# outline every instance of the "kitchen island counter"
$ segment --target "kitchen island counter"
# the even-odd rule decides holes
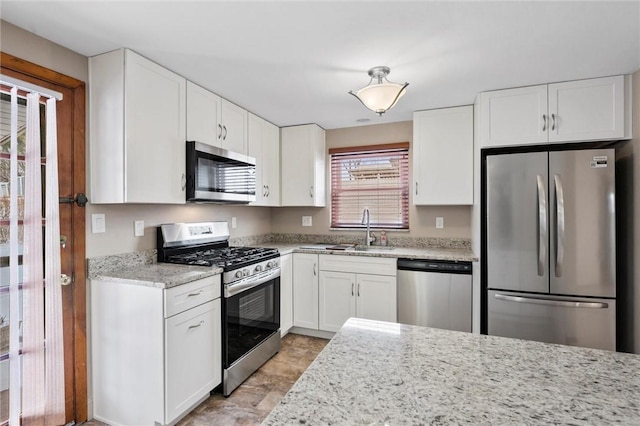
[[[454,423],[491,424],[638,424],[640,420],[640,356],[636,355],[405,325],[350,318],[266,419],[263,425],[308,424],[450,424]]]

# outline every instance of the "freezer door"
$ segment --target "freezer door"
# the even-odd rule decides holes
[[[571,298],[498,291],[488,291],[488,335],[508,337],[608,350],[616,350],[616,335],[615,326],[616,310],[615,299]]]
[[[607,297],[616,297],[615,249],[615,153],[613,149],[549,152],[550,219],[551,223],[550,243],[550,293],[564,295]]]
[[[487,288],[548,293],[549,289],[548,248],[548,152],[535,152],[486,156],[487,254]]]

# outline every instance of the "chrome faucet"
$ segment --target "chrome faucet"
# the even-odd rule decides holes
[[[366,226],[366,233],[365,242],[366,246],[370,246],[373,241],[375,241],[375,238],[370,231],[370,213],[368,208],[364,208],[363,213],[361,224]]]

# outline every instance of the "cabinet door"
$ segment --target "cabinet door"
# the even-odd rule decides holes
[[[313,163],[311,162],[312,154],[310,143],[310,126],[295,126],[282,128],[281,153],[281,206],[313,206]]]
[[[319,278],[319,329],[322,330],[336,332],[341,328],[348,318],[356,316],[356,300],[355,296],[356,286],[356,275],[351,273],[324,271],[320,271]]]
[[[265,121],[263,125],[262,163],[263,167],[262,177],[262,181],[266,188],[266,205],[273,207],[280,206],[280,130],[277,126]]]
[[[313,196],[313,206],[318,207],[325,207],[325,176],[326,172],[325,167],[326,156],[325,143],[325,131],[317,125],[311,125],[311,149],[313,173],[313,185],[311,189]]]
[[[549,84],[549,114],[551,121],[549,136],[549,142],[581,141],[609,139],[620,139],[625,136],[624,103],[624,76],[584,80],[553,84]]]
[[[281,335],[285,335],[293,325],[293,269],[292,254],[288,254],[280,257],[280,263],[281,272],[280,283],[281,305],[280,310],[280,321]]]
[[[357,317],[367,319],[393,322],[397,322],[397,301],[396,280],[396,276],[382,276],[376,275],[358,274],[356,285],[356,311]]]
[[[480,93],[480,131],[481,147],[494,146],[502,146],[547,143],[549,123],[547,112],[547,85],[527,87]]]
[[[187,96],[186,139],[190,141],[196,141],[216,146],[220,146],[219,138],[223,132],[219,122],[221,111],[221,98],[215,94],[191,82],[187,81]]]
[[[413,129],[414,138],[413,149],[413,165],[414,185],[413,204],[418,205],[468,205],[473,203],[473,106],[414,112]]]
[[[165,320],[165,351],[166,355],[165,374],[165,424],[170,423],[183,413],[220,383],[222,370],[221,355],[221,313],[220,298],[176,315]]]
[[[250,113],[248,115],[248,135],[247,154],[251,157],[255,158],[256,162],[256,200],[249,205],[262,206],[267,205],[267,196],[266,184],[263,179],[265,164],[263,157],[264,143],[264,120],[258,117]]]
[[[294,253],[293,258],[293,326],[301,327],[318,330],[318,255],[314,254],[300,253]]]
[[[221,105],[222,111],[221,118],[222,128],[221,143],[221,147],[227,150],[247,155],[247,134],[248,112],[242,108],[222,98]]]
[[[126,51],[125,62],[125,144],[126,148],[125,193],[125,203],[171,203],[182,204],[186,203],[184,190],[185,168],[186,103],[186,80],[178,75],[130,51]]]

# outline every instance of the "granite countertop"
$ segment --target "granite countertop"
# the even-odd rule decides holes
[[[332,254],[356,256],[381,257],[402,258],[418,258],[434,260],[443,260],[466,261],[472,262],[478,260],[478,257],[474,254],[472,250],[465,248],[450,248],[440,247],[418,248],[390,247],[382,247],[372,246],[365,251],[351,249],[345,250],[333,250],[322,247],[331,247],[331,244],[289,244],[265,243],[260,246],[276,248],[280,251],[281,255],[288,254],[294,252],[324,254]]]
[[[318,424],[382,425],[437,424],[607,424],[611,423],[640,424],[640,356],[636,355],[459,332],[357,319],[351,318],[341,329],[265,420],[263,425]]]
[[[222,273],[222,268],[198,266],[164,263],[154,263],[127,267],[122,269],[114,269],[94,275],[91,280],[116,282],[160,288],[170,288],[193,281]]]

